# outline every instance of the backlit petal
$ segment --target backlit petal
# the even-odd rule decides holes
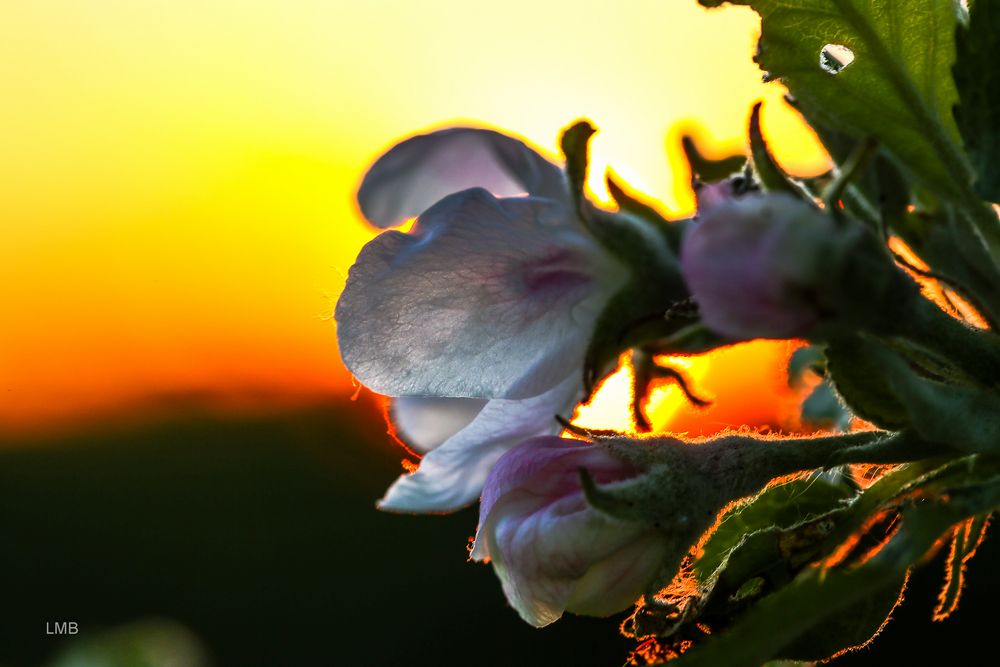
[[[422,215],[410,233],[387,231],[367,244],[352,268],[336,309],[340,347],[345,364],[361,382],[376,392],[392,396],[435,396],[521,399],[542,394],[580,367],[596,321],[608,300],[624,281],[625,270],[575,224],[566,209],[551,200],[528,198],[497,199],[482,189],[472,189],[446,198]]]
[[[603,616],[622,610],[634,602],[645,590],[661,567],[666,545],[660,535],[645,524],[617,519],[589,507],[579,487],[579,468],[585,468],[598,482],[609,486],[638,474],[635,469],[596,446],[557,438],[537,438],[521,444],[498,461],[485,486],[480,513],[480,525],[472,555],[473,560],[491,560],[509,602],[527,623],[540,627],[555,621],[566,611]]]
[[[439,446],[469,425],[488,403],[488,399],[424,397],[401,397],[392,400],[391,416],[398,435],[411,447],[418,452],[425,453]]]
[[[466,427],[424,456],[417,471],[399,478],[389,489],[378,506],[384,510],[416,513],[453,511],[475,502],[480,496],[485,481],[496,461],[511,448],[533,436],[555,433],[561,428],[554,418],[556,414],[568,415],[582,396],[581,374],[573,374],[547,393],[525,400],[490,400]]]
[[[481,187],[498,196],[525,194],[553,198],[566,198],[563,171],[520,140],[487,129],[456,127],[412,137],[394,146],[374,163],[364,178],[357,195],[362,212],[372,224],[385,228],[399,225],[407,219],[417,216],[445,196],[470,188]]]

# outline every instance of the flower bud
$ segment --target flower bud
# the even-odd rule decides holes
[[[710,208],[729,202],[736,198],[736,184],[732,178],[712,183],[696,183],[694,187],[698,211],[703,214]]]
[[[634,466],[593,445],[553,436],[530,439],[505,454],[491,471],[482,496],[479,528],[471,558],[478,561],[492,560],[508,600],[524,620],[538,628],[556,621],[566,611],[584,615],[606,616],[625,609],[637,600],[659,575],[668,545],[661,534],[650,523],[617,519],[590,506],[581,488],[580,470],[584,468],[594,481],[609,488],[640,474]]]
[[[787,194],[750,195],[711,206],[684,239],[681,256],[683,275],[698,305],[703,322],[717,333],[736,339],[806,337],[819,326],[829,324],[878,331],[891,330],[917,290],[915,284],[898,270],[876,236],[855,222],[840,223],[809,204]]]

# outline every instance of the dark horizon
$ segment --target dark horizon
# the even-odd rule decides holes
[[[20,446],[6,439],[0,453],[0,529],[9,542],[0,581],[6,600],[0,621],[0,664],[40,665],[69,643],[44,634],[47,620],[78,620],[82,640],[143,619],[164,618],[181,623],[198,637],[218,665],[258,666],[321,664],[396,665],[460,665],[473,658],[478,665],[564,665],[568,651],[578,665],[620,665],[633,644],[618,635],[614,621],[568,616],[542,631],[526,626],[506,603],[490,567],[467,562],[465,548],[477,521],[474,507],[450,516],[415,517],[378,512],[373,503],[401,470],[403,451],[392,444],[378,420],[356,418],[359,403],[243,418],[176,413],[144,426],[97,426],[90,432]],[[944,573],[940,556],[913,576],[905,601],[874,647],[841,658],[843,665],[878,665],[887,654],[908,664],[953,663],[973,655],[973,640],[985,633],[990,614],[962,612],[987,609],[1000,590],[1000,578],[990,574],[989,565],[1000,556],[1000,545],[990,535],[969,567],[972,582],[956,614],[944,623],[932,623],[929,616]]]

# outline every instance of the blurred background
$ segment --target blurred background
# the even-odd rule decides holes
[[[553,156],[560,129],[584,115],[601,128],[593,143],[592,194],[604,201],[603,172],[608,166],[675,218],[691,213],[693,202],[678,138],[688,132],[713,156],[742,151],[750,105],[764,99],[764,128],[780,161],[792,172],[817,174],[827,162],[815,139],[751,62],[760,23],[747,9],[706,12],[692,0],[469,3],[456,0],[401,1],[33,0],[0,5],[0,452],[0,665],[162,665],[621,664],[630,646],[607,620],[568,618],[540,632],[522,624],[505,602],[490,568],[465,562],[476,510],[445,517],[405,517],[376,513],[373,503],[400,472],[403,453],[386,434],[377,398],[357,388],[338,359],[333,307],[354,255],[375,233],[361,221],[352,198],[361,177],[378,153],[412,132],[462,122],[512,130]],[[691,374],[717,403],[709,411],[696,412],[663,389],[660,426],[679,432],[708,433],[738,424],[783,429],[795,399],[777,372],[789,349],[772,343],[745,346],[697,363]],[[857,653],[842,664],[876,664],[879,655],[950,659],[981,630],[971,612],[1000,586],[984,569],[997,550],[989,538],[969,572],[973,585],[954,620],[933,625],[928,621],[940,571],[928,567],[874,651]],[[588,417],[607,424],[623,414],[613,399]],[[47,635],[49,622],[78,622],[77,636]]]

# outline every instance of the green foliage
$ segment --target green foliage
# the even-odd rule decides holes
[[[856,415],[883,428],[894,429],[906,427],[910,422],[906,408],[894,394],[871,346],[858,336],[845,336],[832,341],[826,350],[827,369],[836,389],[845,399]]]
[[[960,478],[947,485],[931,478],[926,490],[945,502],[910,503],[904,508],[897,530],[874,551],[853,562],[803,570],[792,583],[766,597],[744,614],[731,630],[682,656],[675,664],[685,667],[705,665],[755,666],[776,658],[799,659],[826,654],[831,648],[829,630],[834,627],[848,628],[855,638],[864,640],[882,624],[878,617],[889,612],[909,569],[920,562],[941,536],[955,524],[1000,506],[1000,479],[995,476],[984,482],[970,484]],[[816,637],[816,643],[808,644],[806,638]],[[839,648],[849,648],[849,642]]]
[[[976,186],[981,197],[994,202],[1000,201],[1000,103],[1000,70],[994,63],[1000,48],[1000,3],[989,0],[972,4],[968,27],[959,27],[957,37],[957,59],[953,70],[960,101],[955,110],[955,117],[971,161],[978,175]]]
[[[720,569],[733,552],[746,540],[758,532],[771,530],[775,528],[786,529],[805,523],[837,508],[852,495],[845,484],[836,484],[821,478],[801,479],[771,487],[746,504],[738,506],[720,517],[719,526],[703,546],[701,555],[693,564],[693,572],[697,580],[703,585],[720,575]]]
[[[771,77],[781,80],[794,98],[796,107],[812,122],[862,138],[875,135],[899,160],[901,165],[915,175],[925,187],[938,192],[953,193],[963,190],[958,180],[971,178],[968,166],[957,148],[960,138],[951,113],[959,98],[950,74],[955,60],[954,34],[958,20],[955,6],[946,0],[736,0],[731,3],[750,6],[761,15],[762,33],[757,62]],[[704,6],[717,7],[728,0],[700,0]]]
[[[921,493],[946,494],[956,483],[961,484],[969,465],[948,465],[939,461],[907,466],[880,479],[866,491],[859,493],[842,478],[812,477],[774,486],[722,516],[716,531],[706,542],[690,570],[696,584],[694,596],[671,604],[683,610],[672,624],[656,619],[655,610],[640,610],[631,620],[636,633],[659,627],[659,635],[679,639],[692,636],[695,623],[707,624],[715,633],[735,624],[734,632],[740,631],[745,618],[754,618],[759,605],[793,587],[819,569],[822,573],[848,570],[864,560],[863,555],[880,545],[874,525],[890,523],[897,507]],[[800,660],[818,660],[868,641],[880,628],[898,600],[906,575],[905,567],[870,592],[860,591],[838,611],[824,616],[822,625],[801,625],[784,636],[781,652],[770,656]],[[989,466],[979,477],[992,478],[998,470]]]
[[[613,369],[621,353],[643,341],[669,337],[693,321],[689,314],[672,311],[672,307],[689,299],[675,254],[669,246],[668,239],[654,227],[656,223],[633,216],[614,215],[595,210],[590,217],[590,228],[600,242],[612,252],[623,256],[640,257],[643,261],[628,264],[631,271],[628,281],[608,303],[600,315],[586,353],[584,376],[588,392],[608,372]]]
[[[777,163],[761,130],[761,104],[753,106],[748,129],[749,157],[706,158],[690,136],[681,139],[695,186],[723,182],[698,193],[701,203],[726,202],[686,222],[669,222],[648,199],[607,173],[605,182],[619,210],[609,211],[586,199],[589,142],[596,129],[580,120],[561,135],[568,187],[579,228],[629,273],[621,288],[605,302],[584,355],[584,388],[590,392],[627,351],[634,362],[633,411],[641,431],[647,429],[641,407],[653,377],[673,377],[691,402],[703,404],[681,374],[658,365],[657,355],[699,352],[760,336],[795,336],[806,343],[789,360],[789,387],[798,391],[819,380],[802,404],[802,424],[828,429],[824,436],[763,438],[732,432],[695,445],[670,436],[633,438],[607,431],[585,432],[605,454],[629,463],[637,474],[602,485],[586,470],[579,471],[582,495],[593,509],[657,536],[656,574],[630,591],[645,590],[644,599],[622,629],[663,649],[654,655],[685,665],[758,665],[774,660],[821,661],[868,642],[881,631],[912,571],[948,542],[946,577],[934,617],[945,618],[958,606],[965,569],[1000,502],[1000,336],[967,323],[1000,324],[1000,222],[987,200],[1000,198],[1000,80],[991,60],[1000,49],[1000,2],[975,2],[969,16],[956,0],[699,0],[704,6],[747,5],[762,18],[757,60],[768,80],[778,80],[829,151],[833,166],[819,178],[796,179]],[[848,432],[856,415],[880,430]]]
[[[786,438],[770,455],[771,472],[796,469],[798,457],[811,458],[811,475],[773,486],[728,509],[671,585],[637,611],[624,627],[635,637],[655,637],[662,655],[682,665],[759,665],[771,660],[819,661],[866,643],[880,631],[898,601],[912,568],[922,565],[943,540],[949,540],[946,577],[934,617],[945,618],[957,606],[964,583],[964,568],[985,533],[991,512],[1000,504],[1000,337],[962,324],[927,298],[901,268],[966,300],[990,323],[1000,322],[1000,222],[982,198],[997,200],[1000,184],[1000,79],[989,63],[1000,48],[1000,3],[974,3],[969,17],[957,2],[926,0],[728,0],[759,12],[762,32],[756,60],[769,79],[779,79],[831,154],[834,169],[815,180],[798,181],[777,165],[760,129],[760,103],[753,108],[748,131],[752,169],[736,176],[737,160],[708,161],[688,137],[683,143],[694,178],[707,183],[733,177],[736,198],[751,190],[789,193],[813,203],[834,221],[832,251],[819,254],[825,281],[817,285],[796,274],[792,287],[818,306],[820,323],[789,362],[789,385],[800,390],[810,373],[822,380],[802,403],[803,422],[844,431],[855,415],[895,435],[871,440],[824,439],[827,448]],[[690,460],[650,470],[648,497],[606,492],[588,484],[588,499],[610,512],[653,520],[641,507],[669,507],[669,488],[682,488],[685,508],[693,507],[691,490],[678,481],[710,474],[723,488],[727,465],[739,468],[744,482],[763,464],[752,452],[725,451],[737,461],[689,470]],[[609,189],[623,212],[663,227],[656,210],[609,177]],[[703,329],[696,318],[666,335],[665,341],[696,339]],[[837,467],[850,462],[892,463],[907,461],[899,468],[850,469]],[[643,354],[671,351],[646,340]],[[919,259],[889,241],[896,234]],[[711,8],[727,0],[699,0]],[[723,439],[706,443],[705,456]],[[695,293],[703,313],[708,301]],[[675,254],[681,245],[667,236]]]
[[[85,635],[80,639],[70,644],[48,667],[77,667],[89,665],[99,665],[103,667],[164,667],[170,665],[182,665],[186,667],[207,667],[211,664],[205,648],[189,630],[179,624],[164,620],[152,619],[133,623],[102,632],[94,636]]]
[[[819,286],[798,275],[793,287],[818,306],[821,322],[789,362],[789,385],[799,389],[810,372],[822,380],[803,402],[803,422],[845,430],[855,415],[896,435],[855,444],[830,438],[828,450],[784,441],[771,464],[793,470],[799,454],[811,459],[812,475],[770,487],[726,511],[658,602],[641,606],[625,627],[636,637],[654,637],[680,665],[758,665],[774,659],[819,661],[869,641],[884,625],[910,575],[946,539],[950,540],[946,579],[934,616],[944,618],[957,606],[964,581],[964,566],[982,539],[991,512],[1000,505],[1000,340],[994,332],[976,330],[948,315],[922,294],[900,267],[963,298],[991,324],[1000,321],[1000,221],[984,201],[1000,199],[1000,77],[990,62],[1000,48],[1000,3],[973,3],[970,17],[951,0],[728,0],[757,10],[761,17],[761,38],[756,59],[768,78],[781,81],[831,154],[835,167],[822,177],[801,181],[787,174],[774,160],[760,127],[760,103],[753,108],[748,131],[752,169],[736,175],[738,160],[708,161],[688,137],[683,144],[694,178],[707,183],[733,177],[735,197],[751,190],[788,193],[812,202],[833,220],[837,251],[820,254],[825,281]],[[665,229],[657,210],[609,177],[609,189],[623,212]],[[608,511],[643,517],[644,497],[609,494],[588,484],[588,498]],[[699,337],[698,319],[675,328],[656,344],[635,336],[646,354],[671,351],[662,341],[695,339],[713,346],[723,342]],[[668,507],[667,489],[691,471],[676,464],[649,473],[656,506]],[[861,461],[872,464],[908,461],[896,470],[875,469],[868,479],[837,464]],[[760,462],[745,452],[737,463],[745,480]],[[896,234],[920,259],[889,241]],[[667,235],[669,246],[677,254],[680,238]],[[699,0],[707,7],[720,6],[727,0]],[[713,473],[724,487],[724,463]]]
[[[781,654],[792,660],[813,662],[820,661],[865,645],[879,633],[893,610],[901,600],[908,578],[904,574],[846,607],[805,632],[782,650]]]
[[[955,526],[947,559],[945,583],[939,595],[938,604],[934,611],[934,620],[944,620],[957,608],[964,584],[965,567],[982,541],[989,525],[991,513],[983,513]]]
[[[984,392],[969,386],[941,382],[924,376],[914,370],[899,355],[887,350],[880,350],[878,354],[894,393],[906,407],[913,427],[923,438],[932,441],[949,443],[960,451],[996,453],[1000,450],[1000,396],[993,392]]]

